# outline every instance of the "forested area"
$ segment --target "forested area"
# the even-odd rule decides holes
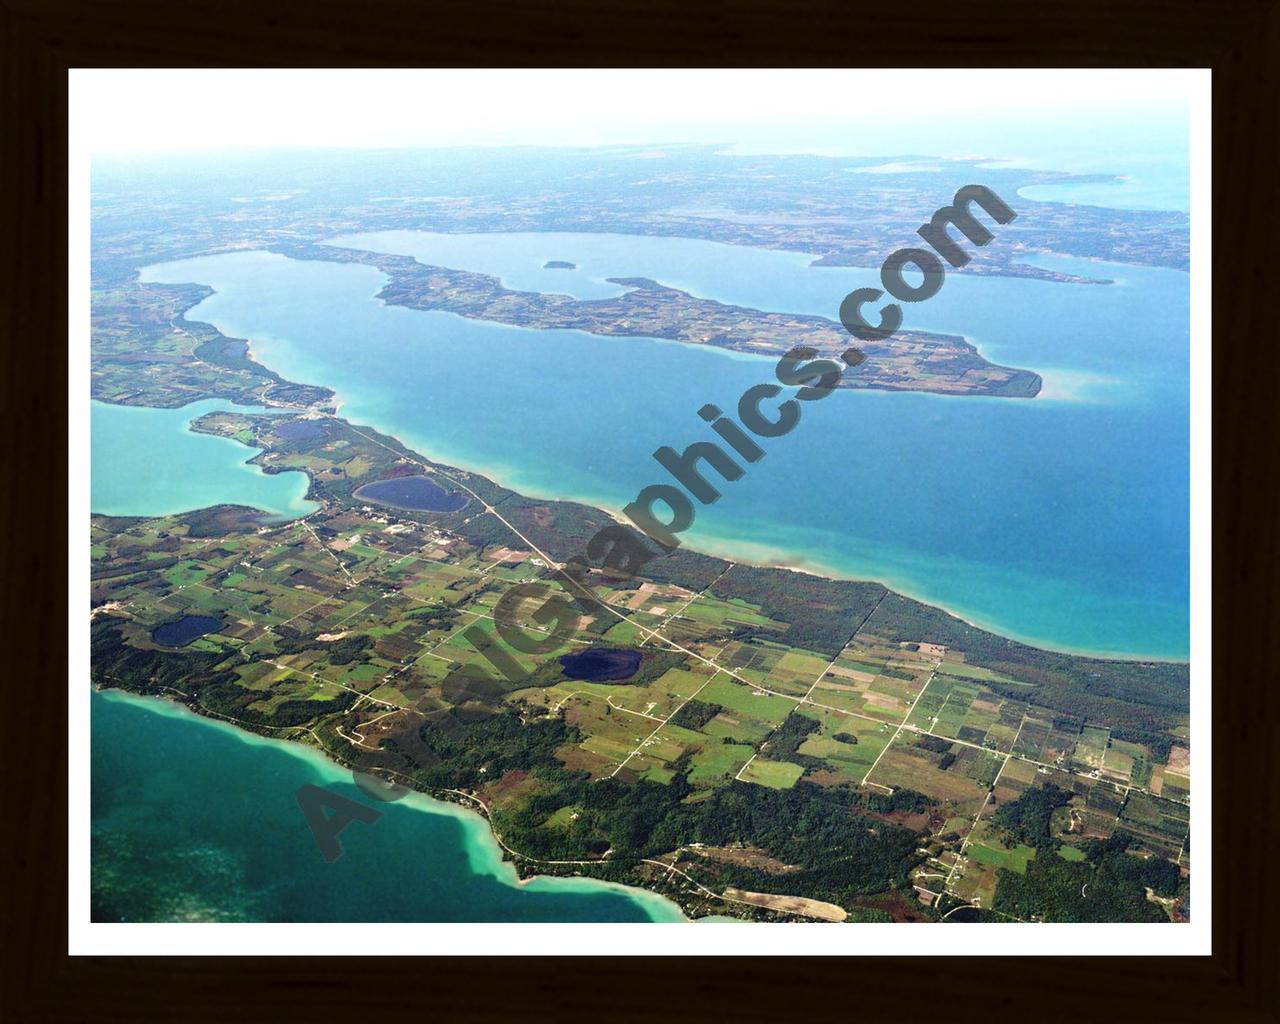
[[[774,637],[779,642],[819,653],[832,659],[842,649],[885,594],[885,588],[880,584],[836,580],[783,570],[736,565],[713,585],[711,593],[724,600],[740,599],[759,607],[764,615],[788,625],[783,633]]]
[[[168,688],[189,692],[191,680],[207,673],[226,657],[224,653],[185,649],[181,654],[158,650],[146,650],[125,644],[119,620],[103,617],[94,620],[90,627],[90,657],[91,677],[94,683],[106,686],[122,686],[141,693],[162,693]]]
[[[1027,920],[1034,918],[1052,921],[1167,921],[1163,908],[1145,898],[1148,886],[1159,896],[1170,897],[1177,891],[1181,874],[1175,865],[1159,857],[1134,855],[1127,852],[1135,839],[1122,829],[1116,829],[1107,840],[1085,840],[1074,847],[1086,856],[1084,861],[1068,861],[1056,853],[1061,843],[1051,835],[1050,823],[1054,810],[1069,803],[1072,794],[1052,784],[1028,789],[1015,800],[1002,806],[991,819],[1010,844],[1021,843],[1037,848],[1036,856],[1028,862],[1025,875],[1005,869],[1000,871],[994,909]]]
[[[320,701],[302,698],[284,700],[270,713],[264,713],[249,706],[263,698],[263,693],[242,687],[239,678],[233,671],[212,672],[213,667],[226,659],[225,652],[184,649],[180,651],[146,650],[124,643],[120,624],[109,619],[99,619],[91,625],[91,679],[99,685],[122,686],[139,693],[171,696],[173,691],[183,694],[201,710],[229,717],[244,725],[269,727],[272,734],[282,727],[308,724],[320,716],[344,710],[354,703],[357,694],[341,689],[333,698]]]
[[[696,842],[711,845],[748,844],[799,870],[787,874],[787,891],[839,903],[858,895],[906,885],[907,872],[917,859],[915,835],[905,829],[865,816],[863,806],[880,813],[919,806],[919,793],[866,798],[850,787],[823,788],[803,783],[784,791],[733,781],[692,804],[687,764],[676,763],[677,775],[668,785],[607,779],[591,782],[585,774],[568,771],[555,756],[555,749],[579,738],[577,730],[555,717],[525,724],[509,709],[469,723],[465,728],[444,728],[437,722],[422,728],[421,739],[440,762],[416,773],[422,783],[439,788],[473,788],[513,770],[527,772],[544,784],[519,810],[494,812],[495,825],[509,846],[532,858],[551,860],[597,859],[608,849],[611,874],[646,857],[656,857]],[[770,890],[778,881],[766,872],[716,865],[724,883]],[[548,818],[567,807],[577,816],[548,825]]]
[[[1069,803],[1072,793],[1052,784],[1041,787],[1033,786],[1024,791],[1017,799],[1000,807],[992,817],[993,823],[1007,834],[1012,843],[1021,843],[1040,849],[1048,848],[1051,840],[1050,823],[1054,810]]]
[[[721,705],[690,699],[670,719],[671,724],[694,731],[699,731],[725,709]]]
[[[1045,850],[1029,861],[1025,876],[1006,870],[1001,870],[993,909],[1027,920],[1036,919],[1052,922],[1163,922],[1169,920],[1164,908],[1146,898],[1147,886],[1158,896],[1171,897],[1177,890],[1181,873],[1173,863],[1159,858],[1137,856],[1126,852],[1133,838],[1119,829],[1106,841],[1085,841],[1077,847],[1086,854],[1086,861],[1072,862]]]

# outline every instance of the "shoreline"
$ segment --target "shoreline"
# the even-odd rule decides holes
[[[734,552],[734,545],[740,551],[744,545],[772,551],[767,545],[754,545],[741,539],[706,536],[700,543],[682,542],[680,549],[752,567],[796,572],[819,578],[881,585],[895,595],[934,607],[972,627],[1039,650],[1100,660],[1180,664],[1189,662],[1189,657],[1173,655],[1074,647],[1022,634],[995,623],[988,623],[926,594],[921,588],[870,574],[854,574],[817,562],[811,562],[796,553],[777,551],[764,557],[739,555]],[[621,525],[631,525],[620,509],[604,499],[545,491],[521,482],[509,483],[511,476],[519,476],[508,467],[487,466],[479,462],[440,452],[432,446],[401,435],[368,417],[361,417],[362,423],[432,463],[478,475],[530,499],[578,504],[601,511]]]
[[[1189,663],[1189,654],[1173,655],[1079,647],[1049,641],[1017,632],[995,623],[985,624],[971,612],[961,611],[928,595],[923,588],[868,573],[843,571],[814,562],[819,572],[795,563],[808,561],[797,553],[777,552],[778,558],[737,557],[732,552],[732,546],[750,542],[709,536],[710,549],[686,542],[680,546],[686,550],[750,566],[801,572],[820,578],[879,584],[896,595],[934,607],[970,626],[1039,650],[1099,660],[1177,664]],[[440,453],[436,447],[404,434],[397,428],[388,428],[373,417],[360,416],[363,424],[392,439],[407,450],[445,467],[458,469],[488,478],[492,482],[534,500],[571,502],[603,511],[619,523],[621,511],[607,502],[590,497],[556,494],[518,482],[519,473],[511,467],[490,467],[478,461]],[[332,415],[354,426],[354,419],[341,414],[350,399],[341,396],[337,388],[328,384],[312,384],[331,391]],[[759,358],[756,354],[716,348],[713,353],[750,359]],[[269,371],[269,365],[255,357],[252,339],[245,339],[247,357]],[[181,315],[183,320],[207,300],[206,295]],[[222,327],[209,321],[194,321],[208,324],[223,335]],[[686,345],[670,339],[651,339],[675,345]],[[300,412],[293,406],[275,406],[293,412]],[[141,279],[147,266],[135,270]],[[259,400],[271,405],[269,394]],[[955,396],[933,395],[940,400]],[[532,328],[512,327],[516,330],[536,330]],[[298,383],[281,377],[284,383]]]
[[[988,622],[933,597],[920,588],[874,574],[850,572],[807,559],[790,553],[734,538],[707,536],[700,543],[682,543],[681,549],[751,567],[796,572],[816,578],[878,584],[897,596],[932,606],[972,627],[1039,650],[1099,660],[1175,664],[1189,663],[1189,657],[1173,655],[1076,647],[1022,634],[998,623]],[[599,510],[621,525],[630,525],[619,508],[600,498],[547,492],[524,483],[505,483],[514,474],[509,467],[494,467],[434,450],[432,446],[402,436],[369,417],[361,417],[362,423],[432,463],[484,477],[495,484],[535,500],[573,503]],[[245,412],[302,412],[290,406],[277,405],[270,409],[246,405]],[[373,501],[369,502],[400,512],[429,512]],[[306,518],[318,509],[305,513],[277,515],[281,521]],[[350,423],[354,421],[340,415],[341,401],[335,400],[335,412],[327,414]],[[759,555],[740,555],[744,545],[767,552]],[[149,518],[195,510],[189,509],[143,516]],[[306,470],[298,467],[295,471],[311,479]],[[270,406],[273,400],[265,396],[259,400]],[[192,429],[193,419],[186,426],[191,433],[203,434]],[[260,455],[263,450],[244,445]],[[245,464],[254,466],[255,454]],[[239,406],[234,400],[226,400],[228,405]],[[199,399],[187,405],[209,400]]]
[[[471,873],[493,877],[502,884],[518,890],[539,888],[589,891],[603,888],[621,892],[651,914],[649,924],[697,923],[700,918],[689,917],[677,901],[650,888],[582,875],[534,874],[522,875],[514,855],[531,864],[541,863],[507,847],[495,829],[488,814],[471,806],[441,798],[421,789],[412,788],[399,802],[418,812],[446,816],[461,822],[467,834],[464,850]],[[238,725],[216,714],[197,711],[176,699],[139,693],[122,687],[100,687],[90,683],[90,690],[107,698],[134,704],[156,714],[178,717],[222,729],[243,743],[272,747],[329,773],[338,773],[338,777],[324,781],[352,783],[348,775],[352,770],[327,749],[284,737],[270,737]],[[479,798],[458,791],[446,790],[474,803],[484,807]],[[477,863],[477,854],[487,854],[493,859],[490,864]],[[477,850],[469,840],[477,838],[489,849]],[[661,909],[666,916],[654,917],[652,909]],[[678,921],[670,918],[672,911],[680,916]]]
[[[194,429],[195,422],[208,414],[237,412],[243,407],[246,414],[267,415],[278,413],[281,407],[271,408],[262,405],[242,407],[232,399],[220,397],[201,397],[179,406],[166,407],[110,402],[90,397],[90,419],[96,408],[132,411],[136,413],[183,413],[182,431],[198,438],[207,438],[219,446],[228,441],[226,451],[237,456],[235,468],[260,481],[292,482],[284,479],[287,473],[297,472],[306,485],[278,509],[252,506],[270,517],[289,519],[304,518],[314,513],[320,506],[306,497],[311,487],[311,479],[302,468],[269,474],[256,460],[265,450],[228,436]],[[182,508],[153,513],[121,511],[111,503],[114,499],[105,499],[108,509],[94,508],[91,483],[90,514],[117,518],[141,517],[146,518],[183,514],[197,509]],[[247,459],[238,459],[240,451],[246,448],[253,453]],[[193,406],[208,406],[192,412]],[[239,449],[232,449],[231,445],[240,445]]]

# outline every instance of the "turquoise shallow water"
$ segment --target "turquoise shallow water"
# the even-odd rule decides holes
[[[1036,401],[843,391],[805,407],[803,423],[700,515],[686,536],[694,546],[732,556],[809,566],[860,578],[875,578],[1008,635],[1066,649],[1182,658],[1188,653],[1189,351],[1187,274],[1056,258],[1044,265],[1117,282],[1106,287],[950,274],[937,297],[907,309],[907,327],[965,334],[993,360],[1038,370],[1046,390]],[[773,361],[649,339],[607,339],[572,331],[529,330],[389,306],[374,298],[384,278],[374,269],[245,251],[147,268],[146,280],[207,283],[217,291],[187,315],[253,341],[258,357],[290,379],[336,387],[346,416],[392,433],[426,454],[485,472],[526,493],[572,497],[619,509],[644,485],[665,479],[650,453],[661,444],[682,446],[712,436],[695,411],[707,401],[732,410],[744,388],[772,378]],[[482,236],[483,241],[393,231],[348,242],[499,275],[514,286],[547,288],[590,297],[617,292],[607,276],[646,276],[720,300],[759,308],[833,315],[846,291],[876,278],[872,270],[809,267],[806,256],[681,239],[576,234]],[[543,271],[547,259],[572,260],[577,271]]]
[[[685,920],[673,903],[648,892],[586,880],[542,878],[518,886],[513,868],[503,863],[487,825],[478,815],[419,796],[375,805],[385,816],[371,825],[351,824],[340,836],[346,853],[331,865],[321,858],[293,795],[307,783],[371,805],[343,770],[307,748],[259,738],[163,702],[111,692],[92,694],[92,907],[95,921],[145,921],[432,922],[436,921],[673,922]],[[422,950],[351,950],[358,953],[426,952]]]
[[[188,424],[209,412],[240,408],[219,400],[204,400],[176,409],[118,406],[95,401],[91,403],[91,508],[94,513],[109,515],[159,515],[202,508],[221,503],[242,504],[284,516],[303,516],[317,507],[305,498],[309,483],[304,473],[267,474],[247,462],[258,452],[231,439],[192,432]]]

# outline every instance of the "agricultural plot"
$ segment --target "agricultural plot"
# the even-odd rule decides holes
[[[788,652],[788,648],[780,644],[731,640],[723,645],[718,662],[741,678],[755,685],[763,685],[774,669]]]
[[[220,570],[215,566],[202,563],[193,559],[188,559],[180,562],[163,572],[164,577],[169,584],[176,588],[186,587],[193,583],[202,582]]]
[[[513,557],[515,553],[504,547],[495,552],[491,549],[485,551],[481,557],[482,561],[491,562],[484,571],[487,578],[509,584],[516,584],[530,582],[544,576],[546,571],[541,565],[527,558],[522,558],[515,561],[502,561],[501,559]]]
[[[484,589],[487,580],[472,567],[467,568],[460,564],[419,560],[401,568],[401,576],[399,580],[399,592],[412,599],[427,605],[456,604]]]
[[[867,778],[869,782],[890,789],[908,788],[935,800],[949,816],[975,816],[986,797],[989,784],[982,784],[974,775],[994,774],[989,763],[979,759],[992,755],[904,729],[885,751],[874,769]]]
[[[937,673],[913,709],[907,724],[937,735],[1004,752],[1011,751],[1027,710],[1025,703],[1004,699],[980,684]]]
[[[579,731],[584,738],[574,746],[578,754],[575,764],[565,757],[565,749],[557,752],[568,766],[587,769],[594,777],[603,777],[611,773],[648,740],[654,730],[654,724],[644,719],[615,711],[605,703],[593,701],[571,701],[563,707],[564,720]],[[657,740],[649,740],[650,747],[656,747]]]
[[[641,686],[618,683],[593,682],[581,680],[566,680],[544,688],[521,688],[511,693],[511,698],[525,701],[532,705],[557,710],[574,700],[594,701],[608,705],[616,710],[647,718],[655,725],[668,718],[710,678],[711,670],[694,665],[688,667],[672,668],[656,679]]]
[[[797,749],[798,754],[819,759],[823,762],[823,769],[815,771],[810,777],[821,783],[861,782],[889,742],[895,730],[892,725],[807,706],[803,713],[820,721],[820,730],[806,737]]]
[[[1024,702],[1006,699],[1001,699],[997,707],[995,720],[989,723],[982,744],[997,750],[1011,752],[1030,708]],[[975,709],[983,714],[987,713],[983,706]],[[975,722],[966,721],[966,728]],[[989,700],[981,703],[988,704]]]
[[[1139,758],[1119,748],[1114,742],[1105,750],[1100,767],[1102,777],[1120,783],[1127,783],[1132,777]]]
[[[758,746],[776,727],[771,723],[740,712],[731,712],[722,709],[699,730],[707,735],[720,740],[747,744],[753,747]]]
[[[757,751],[760,745],[797,705],[788,699],[761,693],[721,672],[698,689],[696,695],[662,731],[664,735],[677,726],[673,723],[684,722],[689,728],[681,727],[680,738],[692,752],[689,780],[694,786],[714,784],[734,776]]]
[[[739,599],[725,600],[704,592],[691,602],[681,601],[673,610],[682,609],[667,621],[662,630],[664,636],[681,643],[688,641],[705,641],[717,638],[729,639],[736,633],[749,629],[780,633],[786,625],[774,621],[760,613],[758,609]]]
[[[600,777],[617,771],[620,776],[664,783],[674,776],[671,764],[689,756],[696,776],[701,762],[701,775],[719,777],[721,762],[735,771],[754,751],[748,746],[741,758],[713,756],[728,753],[725,736],[705,733],[683,726],[676,712],[707,688],[715,675],[714,669],[664,651],[643,656],[659,667],[655,670],[641,668],[635,678],[641,681],[596,682],[566,679],[556,670],[556,658],[539,665],[526,682],[548,681],[548,686],[522,686],[508,692],[505,699],[562,716],[584,736],[572,751],[562,750],[559,755],[566,764]],[[719,707],[698,703],[708,710],[704,717],[709,720],[717,715]],[[760,722],[754,731],[762,736],[773,726]],[[703,748],[715,748],[712,754],[702,755]],[[674,667],[662,668],[674,660]]]
[[[248,705],[250,709],[266,715],[274,715],[281,706],[288,701],[303,700],[319,702],[315,713],[324,714],[323,702],[330,702],[344,697],[344,691],[335,685],[301,676],[295,673],[287,673],[271,683],[268,691],[263,698]]]
[[[804,772],[803,767],[791,762],[767,760],[757,756],[737,775],[740,780],[776,789],[786,789],[794,786]]]
[[[1184,805],[1144,793],[1135,791],[1130,793],[1120,816],[1120,826],[1138,838],[1142,848],[1154,854],[1171,859],[1176,859],[1189,832],[1189,810]]]
[[[1160,789],[1152,791],[1162,796],[1184,802],[1189,800],[1191,784],[1190,751],[1188,746],[1174,745],[1170,750],[1167,763],[1163,768]]]
[[[679,613],[695,596],[693,592],[677,586],[646,581],[633,588],[609,589],[603,592],[597,591],[602,600],[614,607],[635,625],[650,630],[658,630]]]
[[[1049,733],[1044,742],[1038,760],[1051,766],[1066,766],[1069,757],[1075,749],[1081,734],[1082,723],[1069,718],[1056,717],[1051,721]]]
[[[734,777],[754,754],[755,750],[753,746],[725,741],[706,743],[693,757],[689,780],[692,785],[711,787],[719,784],[726,779]]]
[[[814,653],[792,648],[783,648],[781,656],[773,661],[769,671],[758,676],[753,672],[741,673],[746,677],[758,682],[767,689],[799,698],[806,695],[826,668],[829,660]]]
[[[950,889],[952,893],[979,906],[990,907],[994,899],[1001,869],[1021,875],[1026,873],[1028,863],[1036,857],[1036,850],[1024,844],[1008,844],[986,819],[977,823],[957,862],[956,871],[952,878]]]
[[[979,682],[998,682],[1004,685],[1026,686],[1029,691],[1034,688],[1032,684],[1024,683],[988,669],[968,664],[964,661],[964,655],[960,652],[947,652],[938,667],[938,672],[952,677]]]
[[[430,696],[435,700],[433,707],[441,707],[447,704],[443,696],[443,684],[450,672],[450,662],[428,654],[411,665],[398,669],[382,678],[376,687],[368,694],[371,698],[404,707],[417,706]]]
[[[1125,791],[1110,782],[1060,770],[1037,768],[1031,785],[1043,787],[1051,785],[1070,794],[1069,804],[1055,809],[1050,822],[1050,836],[1075,841],[1083,838],[1106,839],[1112,834],[1125,799]],[[1001,778],[1001,789],[1009,776],[1018,774],[1018,762],[1011,760]]]
[[[931,668],[893,648],[884,648],[855,639],[840,654],[823,675],[810,698],[818,703],[889,722],[901,722],[928,681]]]
[[[619,620],[603,633],[601,638],[604,642],[614,646],[633,647],[645,642],[648,635],[628,620]]]
[[[709,682],[699,694],[697,699],[709,703],[718,704],[732,714],[740,714],[755,718],[774,726],[780,724],[796,705],[795,701],[780,696],[768,694],[721,673]]]
[[[1166,768],[1163,774],[1163,782],[1160,795],[1178,801],[1184,802],[1190,800],[1190,777],[1176,774]]]
[[[991,789],[1001,772],[1006,760],[1004,756],[995,751],[983,750],[968,747],[962,749],[957,756],[957,764],[962,771],[986,790]]]
[[[1126,796],[1125,791],[1108,782],[1083,780],[1077,776],[1072,779],[1076,788],[1088,786],[1081,810],[1085,835],[1097,838],[1108,838],[1113,831],[1124,805]]]
[[[639,735],[637,741],[615,758],[618,777],[628,780],[645,777],[652,781],[668,780],[675,775],[673,765],[685,759],[706,744],[706,737],[671,724],[661,725],[649,733],[649,725],[638,723]],[[590,746],[590,741],[583,746],[589,749],[597,749]]]
[[[1084,726],[1073,750],[1070,761],[1073,767],[1089,772],[1101,769],[1110,737],[1108,729],[1094,726]]]

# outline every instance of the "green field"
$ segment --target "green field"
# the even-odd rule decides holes
[[[1006,869],[1021,874],[1025,874],[1028,862],[1036,856],[1035,848],[1020,844],[1011,850],[993,847],[980,843],[971,843],[967,849],[965,855],[983,864],[999,869]]]
[[[787,762],[770,761],[757,757],[740,774],[741,780],[777,789],[788,789],[795,785],[805,771],[801,766]]]

